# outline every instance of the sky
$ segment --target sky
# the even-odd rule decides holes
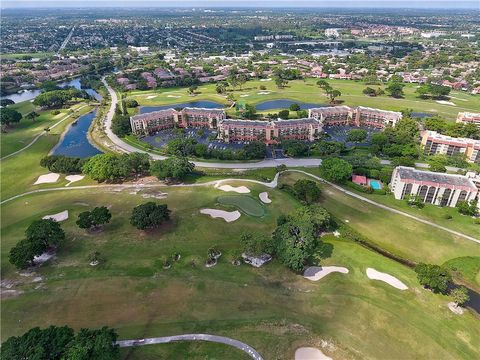
[[[448,0],[376,0],[372,1],[362,0],[338,0],[334,1],[310,0],[298,0],[294,1],[290,0],[182,0],[178,1],[166,0],[61,0],[0,0],[2,8],[55,7],[254,7],[269,7],[273,8],[286,7],[307,7],[330,8],[334,7],[349,8],[471,8],[480,10],[480,0],[460,0],[456,1]]]

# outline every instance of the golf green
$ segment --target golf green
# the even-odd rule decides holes
[[[257,201],[251,197],[246,195],[227,195],[223,196],[219,196],[217,200],[220,204],[225,205],[230,205],[234,206],[238,208],[245,213],[252,216],[256,217],[260,217],[264,215],[265,211],[262,205]]]

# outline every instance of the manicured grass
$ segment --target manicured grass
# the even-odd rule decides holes
[[[140,232],[128,224],[128,217],[132,207],[146,200],[139,194],[85,190],[34,195],[2,205],[2,279],[15,279],[23,283],[16,287],[25,291],[21,296],[2,300],[2,340],[34,326],[67,324],[76,328],[108,325],[117,328],[121,338],[138,338],[196,332],[224,335],[244,341],[259,351],[265,359],[292,358],[296,348],[302,346],[320,346],[321,341],[327,341],[332,347],[323,351],[337,359],[362,358],[443,358],[470,359],[480,356],[476,341],[480,334],[478,320],[469,312],[460,317],[453,314],[446,308],[447,298],[421,289],[412,270],[372,252],[354,243],[328,236],[324,238],[333,248],[331,257],[321,262],[326,265],[347,266],[350,274],[332,274],[318,282],[310,282],[291,272],[275,260],[264,268],[256,269],[246,265],[235,267],[229,263],[230,254],[239,249],[239,235],[245,231],[268,234],[274,229],[277,215],[291,210],[300,204],[287,194],[278,190],[270,190],[274,202],[262,219],[246,216],[231,224],[199,215],[199,208],[213,207],[220,192],[212,187],[192,188],[177,187],[160,189],[169,195],[158,203],[167,203],[172,210],[172,222],[153,232]],[[19,276],[6,261],[8,249],[22,237],[23,230],[32,220],[65,209],[70,209],[70,219],[62,223],[68,238],[56,258],[36,271],[43,278],[40,289],[34,289],[41,283],[32,283],[32,278]],[[245,356],[221,345],[184,343],[148,346],[132,350],[121,350],[124,357],[133,359],[178,358],[193,351],[192,358],[224,358],[241,359]],[[110,206],[114,218],[100,234],[90,235],[76,227],[74,223],[79,212],[100,205]],[[367,267],[390,273],[408,285],[410,290],[401,292],[381,282],[369,280],[364,273]],[[216,245],[223,253],[218,265],[209,269],[203,266],[208,248]],[[94,269],[88,265],[87,255],[96,249],[106,257],[106,263]],[[177,250],[183,257],[168,270],[162,268],[163,259]],[[256,193],[265,187],[245,183]],[[389,219],[379,219],[380,224]]]
[[[344,222],[360,233],[372,243],[398,256],[417,262],[424,262],[440,264],[454,258],[480,254],[480,246],[476,243],[445,232],[406,217],[400,216],[344,194],[337,190],[325,184],[319,184],[323,191],[320,204],[333,214],[340,221]],[[281,182],[293,184],[296,180],[306,176],[298,173],[288,173],[281,176]]]
[[[51,56],[54,54],[50,52],[36,52],[34,53],[24,53],[4,54],[0,54],[0,58],[5,59],[19,59],[24,57],[25,56],[30,56],[33,58],[40,58],[40,59]]]
[[[45,128],[50,126],[63,119],[67,116],[70,110],[76,111],[81,107],[85,105],[85,103],[78,103],[67,109],[59,109],[60,113],[56,115],[52,115],[51,110],[40,111],[33,106],[33,104],[27,101],[10,106],[25,115],[35,110],[40,116],[33,121],[24,118],[17,124],[12,125],[7,129],[7,133],[2,134],[1,149],[1,155],[2,157],[19,150],[31,142],[38,134],[42,133]],[[83,108],[79,113],[72,114],[71,118],[84,113]]]
[[[12,196],[28,191],[48,187],[64,186],[68,181],[61,180],[55,184],[32,185],[40,175],[49,173],[48,169],[41,167],[39,163],[42,157],[46,155],[58,142],[61,135],[68,125],[75,118],[71,117],[64,121],[54,128],[47,134],[39,138],[32,146],[21,152],[9,158],[2,160],[0,171],[1,196],[2,200],[6,199]],[[19,138],[23,136],[26,137],[26,133],[30,133],[29,129],[23,132],[2,135],[2,147],[5,142],[13,144],[13,137]],[[87,106],[78,111],[77,115],[87,113],[91,108]],[[12,138],[8,137],[12,134]],[[74,185],[79,185],[79,182]]]
[[[415,95],[416,85],[408,84],[404,87],[405,99],[396,99],[386,96],[371,97],[365,96],[362,92],[367,85],[359,81],[337,80],[327,80],[334,88],[341,91],[342,95],[339,99],[344,101],[344,105],[358,106],[358,105],[398,111],[407,109],[411,109],[415,111],[436,114],[451,120],[455,119],[459,111],[478,111],[480,107],[480,97],[462,92],[452,91],[452,101],[456,106],[440,104],[433,100],[426,100],[420,99]],[[238,101],[255,104],[268,100],[279,99],[290,99],[302,102],[325,104],[329,101],[320,88],[316,84],[317,79],[310,79],[290,81],[287,87],[279,90],[273,81],[262,81],[255,80],[247,82],[242,90],[237,89],[233,93]],[[215,83],[199,86],[196,97],[189,95],[186,88],[170,88],[154,90],[129,92],[126,96],[134,98],[142,105],[154,106],[179,103],[200,100],[211,100],[227,104],[226,96],[215,93]],[[260,85],[266,86],[267,90],[259,90]],[[266,95],[258,94],[263,91],[269,91]],[[158,95],[152,99],[147,99],[147,96]],[[180,96],[176,99],[169,96]],[[243,98],[239,95],[249,95]],[[227,111],[234,113],[233,109]]]
[[[257,201],[251,197],[246,195],[226,195],[220,196],[217,200],[220,204],[235,207],[247,214],[256,217],[260,217],[264,215],[265,211],[262,205]]]

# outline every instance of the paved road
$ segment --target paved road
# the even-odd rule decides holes
[[[71,187],[63,187],[49,188],[34,190],[20,194],[14,196],[1,201],[0,205],[27,195],[38,193],[56,191],[90,189],[94,188],[113,189],[111,190],[132,188],[137,189],[163,187],[192,187],[218,185],[223,182],[234,181],[248,182],[262,185],[271,188],[276,188],[278,184],[278,180],[281,173],[277,173],[271,182],[264,182],[251,179],[233,178],[229,178],[202,183],[169,185],[161,184],[128,184],[106,185],[90,185]],[[449,233],[480,244],[480,239],[476,238],[442,226],[435,223],[385,205],[374,201],[361,195],[345,189],[340,186],[325,180],[313,174],[301,170],[289,169],[284,172],[298,172],[325,183],[347,195],[368,203],[375,206],[399,215],[404,216],[417,221],[444,231]]]
[[[236,348],[243,351],[255,360],[263,360],[262,356],[252,347],[240,341],[226,337],[206,334],[184,334],[184,335],[150,338],[138,340],[122,340],[115,342],[121,347],[126,347],[141,346],[153,344],[162,344],[179,341],[205,341],[225,344]]]
[[[263,168],[275,167],[283,164],[289,167],[315,167],[321,165],[321,159],[306,158],[304,159],[270,159],[257,162],[238,162],[234,163],[222,162],[208,162],[194,161],[194,164],[199,167],[212,168],[248,169]],[[111,105],[104,122],[104,129],[107,136],[115,146],[116,151],[126,153],[135,152],[148,153],[153,159],[162,160],[167,157],[141,150],[126,143],[112,132],[111,127],[112,121],[115,111],[115,106],[118,102],[118,98],[116,93],[103,78],[102,81],[109,93],[111,98]]]
[[[47,133],[44,129],[40,134],[39,134],[28,144],[24,147],[16,151],[1,158],[0,157],[0,161],[8,158],[18,154],[19,153],[27,149],[33,145],[39,138]],[[69,114],[65,116],[60,120],[56,123],[49,127],[51,129],[55,128],[58,125],[76,113],[87,105],[80,106],[73,114]]]

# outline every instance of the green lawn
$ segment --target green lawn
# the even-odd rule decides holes
[[[223,205],[230,206],[237,208],[248,215],[256,217],[260,217],[264,215],[265,211],[262,205],[256,200],[249,196],[245,195],[226,195],[220,196],[217,200],[219,204]]]
[[[58,142],[62,133],[63,133],[68,125],[74,118],[70,117],[51,130],[48,134],[40,137],[32,146],[21,152],[11,157],[1,161],[0,173],[1,195],[2,200],[27,191],[48,187],[64,186],[68,182],[63,180],[53,184],[32,185],[40,175],[49,173],[48,169],[41,167],[39,163],[41,158],[46,155]],[[15,151],[29,143],[37,133],[36,130],[41,131],[46,124],[51,125],[63,117],[58,119],[48,120],[43,120],[44,126],[28,126],[28,123],[24,127],[6,134],[2,134],[2,151],[5,148],[8,154],[15,150]],[[92,108],[87,106],[77,112],[76,115],[87,113]],[[2,152],[2,156],[7,155]]]
[[[17,124],[12,125],[8,128],[6,133],[2,134],[1,149],[1,155],[2,157],[19,150],[31,142],[38,134],[42,133],[46,127],[50,127],[54,124],[64,119],[66,120],[84,113],[90,108],[83,108],[79,110],[86,103],[79,103],[74,105],[67,109],[60,109],[60,113],[56,115],[53,115],[50,110],[41,111],[35,108],[31,102],[23,102],[10,106],[25,115],[35,110],[40,116],[33,121],[24,118]],[[76,111],[67,119],[70,110]]]
[[[138,231],[128,224],[128,216],[133,206],[145,201],[141,193],[87,190],[33,195],[2,205],[2,279],[14,279],[22,283],[16,287],[24,291],[23,295],[2,300],[2,340],[34,326],[69,324],[75,328],[107,325],[115,327],[122,338],[140,338],[194,332],[212,333],[236,338],[254,347],[267,359],[292,358],[296,348],[302,346],[319,346],[323,340],[331,345],[323,352],[337,359],[378,358],[403,359],[408,358],[469,359],[480,357],[476,341],[480,335],[479,321],[469,312],[461,316],[453,315],[446,306],[447,298],[421,289],[412,270],[348,241],[331,237],[324,239],[333,246],[332,256],[322,264],[346,266],[350,271],[349,275],[333,274],[316,283],[307,281],[275,261],[260,270],[246,265],[235,267],[229,263],[230,255],[239,248],[239,235],[245,231],[270,233],[274,228],[277,216],[299,205],[291,196],[278,190],[270,190],[272,201],[263,218],[244,216],[232,224],[199,215],[199,208],[214,207],[222,192],[212,187],[161,188],[168,198],[156,202],[167,203],[172,210],[172,221],[153,232]],[[41,282],[32,282],[32,277],[20,277],[7,262],[7,252],[12,245],[22,238],[22,231],[33,220],[66,209],[70,210],[70,219],[62,224],[68,239],[55,259],[38,270],[36,276],[43,276]],[[219,358],[246,359],[243,354],[220,345],[179,343],[153,346],[121,351],[126,359],[180,358],[187,352],[197,352],[191,358]],[[79,212],[100,205],[110,206],[114,218],[101,234],[89,235],[73,224]],[[369,280],[365,274],[367,266],[390,273],[408,285],[410,289],[402,292],[380,282]],[[203,266],[208,250],[213,244],[223,252],[218,265],[209,269]],[[96,249],[106,257],[106,263],[96,268],[88,266],[87,254]],[[182,259],[169,270],[162,269],[163,259],[177,251],[181,253]],[[262,185],[243,184],[251,188],[253,197],[265,189]],[[424,233],[420,231],[417,242],[424,241]],[[379,224],[387,223],[392,219],[378,219]]]
[[[480,246],[476,243],[445,232],[406,217],[395,214],[344,194],[330,186],[324,184],[320,184],[323,191],[321,200],[321,204],[339,220],[347,224],[360,233],[370,242],[398,256],[417,262],[425,262],[441,264],[452,259],[468,256],[474,256],[480,260]],[[281,181],[292,184],[296,180],[306,176],[298,173],[288,173],[281,176]],[[480,288],[480,282],[478,278],[472,285]]]
[[[420,99],[415,95],[416,85],[408,84],[404,87],[405,99],[396,99],[386,96],[371,97],[365,96],[362,92],[366,85],[359,81],[337,80],[327,80],[334,88],[341,91],[342,95],[339,99],[344,101],[344,105],[359,106],[366,106],[398,111],[406,109],[411,109],[415,111],[437,114],[451,120],[455,119],[459,111],[480,111],[480,96],[452,90],[452,101],[456,106],[440,104],[433,100],[426,100]],[[316,85],[317,79],[308,78],[304,81],[300,80],[290,81],[287,87],[279,90],[273,81],[263,81],[253,80],[246,83],[242,90],[237,88],[233,93],[237,101],[255,104],[260,102],[275,99],[290,99],[309,103],[328,104],[328,99]],[[127,96],[136,99],[142,105],[154,106],[201,100],[211,100],[227,104],[226,96],[215,93],[215,84],[200,85],[195,96],[188,95],[187,88],[169,88],[154,90],[129,92]],[[263,91],[268,91],[269,94],[258,94]],[[263,85],[267,90],[258,89]],[[155,95],[155,98],[148,98]]]

